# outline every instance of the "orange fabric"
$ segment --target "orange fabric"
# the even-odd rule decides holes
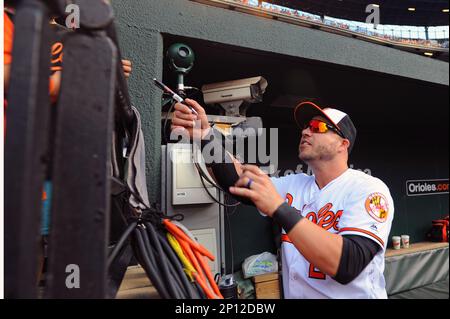
[[[7,64],[11,64],[12,60],[13,34],[14,36],[14,25],[8,15],[4,12],[4,64],[9,65]]]
[[[55,91],[55,85],[54,80],[51,76],[49,79],[49,88],[50,98],[52,103],[55,103],[57,99],[57,95]]]
[[[12,53],[14,33],[14,25],[12,21],[4,11],[4,64],[8,65],[12,63]],[[62,49],[63,51],[63,44],[60,42],[55,42],[52,47],[52,54],[53,56],[51,62],[52,64],[61,63],[63,56]],[[50,78],[49,88],[49,92],[53,92],[55,87],[54,81]],[[57,66],[52,66],[51,69],[53,71],[61,71],[63,67]]]
[[[8,15],[4,12],[4,65],[10,65],[12,61],[12,52],[14,33],[14,25]],[[6,117],[6,112],[7,102],[8,101],[4,100],[4,139],[6,139],[6,128],[7,124]]]
[[[292,242],[288,236],[287,234],[282,234],[281,236],[281,240],[284,242],[292,243]]]
[[[52,56],[51,61],[51,71],[53,72],[58,71],[62,71],[63,51],[63,43],[61,42],[56,42],[52,45],[51,52]]]

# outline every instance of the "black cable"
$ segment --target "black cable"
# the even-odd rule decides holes
[[[177,293],[180,297],[179,299],[192,299],[192,298],[189,293],[184,286],[181,281],[176,270],[174,269],[173,265],[169,262],[168,261],[168,266],[169,272],[171,276],[170,278],[174,278],[174,286]]]
[[[153,245],[156,249],[156,251],[158,254],[160,258],[158,265],[162,271],[162,276],[165,280],[168,288],[174,298],[179,298],[182,296],[178,296],[172,281],[170,277],[169,269],[166,263],[167,262],[167,258],[163,258],[164,254],[160,243],[155,233],[155,229],[153,227],[150,223],[147,223],[146,228],[147,226],[146,232]]]
[[[136,228],[134,233],[139,250],[139,254],[141,258],[140,263],[144,269],[152,283],[155,287],[160,295],[164,299],[168,299],[170,298],[169,294],[165,288],[162,284],[156,270],[152,266],[145,248],[144,245],[143,239],[139,230]]]
[[[152,247],[148,239],[147,234],[142,227],[137,226],[138,222],[134,221],[129,225],[108,259],[108,268],[116,257],[116,256],[120,250],[120,248],[133,230],[137,230],[141,235],[144,246],[147,250],[147,256],[150,262],[143,266],[145,271],[152,264],[156,266],[146,273],[150,274],[154,272],[161,278],[163,278],[165,283],[169,282],[169,284],[164,287],[170,287],[173,298],[186,298],[186,296],[192,299],[199,296],[193,295],[193,289],[184,272],[180,263],[170,246],[164,241],[162,241],[163,237],[158,233],[161,237],[155,240],[161,240],[162,244],[158,256],[158,260],[168,259],[170,261],[175,262],[175,266],[168,262],[169,271],[165,273],[165,278],[161,275],[161,271],[157,266],[163,264],[158,262],[156,257],[152,251]],[[147,222],[146,225],[148,232],[152,231],[152,225]],[[139,258],[142,264],[145,264],[145,258],[141,251],[141,258]],[[174,274],[177,275],[177,280],[173,281],[170,279],[174,277]],[[161,250],[165,247],[165,253]],[[171,286],[173,284],[177,285],[172,287]],[[177,271],[177,267],[181,269]],[[165,243],[168,247],[164,246]],[[138,248],[142,250],[141,247]]]
[[[231,274],[234,274],[234,253],[232,237],[231,229],[230,216],[227,210],[228,208],[227,206],[225,209],[225,216],[227,223],[228,227],[228,231],[230,244],[231,262]],[[236,207],[235,207],[231,214],[234,214]],[[227,196],[226,194],[225,196]]]
[[[141,257],[140,263],[146,272],[148,277],[152,283],[158,291],[163,290],[160,293],[161,297],[165,299],[173,298],[163,277],[162,276],[161,271],[158,267],[158,263],[156,257],[153,252],[151,248],[147,246],[148,242],[148,238],[146,238],[145,232],[141,228],[137,228],[137,232],[139,233],[139,237],[142,242],[142,247],[139,246],[139,249]]]
[[[194,281],[193,285],[199,295],[201,299],[208,299],[205,293],[201,287],[198,283],[199,282]]]
[[[155,231],[152,225],[148,222],[145,224],[146,228],[146,232],[142,227],[141,230],[144,241],[148,249],[152,249],[156,250],[154,257],[156,265],[159,265],[160,275],[166,286],[171,292],[172,298],[177,299],[190,297],[187,291],[182,287],[183,285],[181,281],[178,277],[171,276],[171,273],[175,272],[169,258],[167,256],[162,249],[158,249],[159,240],[158,240],[157,236],[152,235]],[[153,243],[153,247],[150,243],[150,239]]]
[[[137,221],[130,223],[119,240],[111,254],[109,255],[107,263],[107,266],[109,270],[109,268],[115,259],[122,248],[123,245],[137,225]]]
[[[136,229],[139,234],[143,244],[144,251],[142,251],[142,256],[144,257],[144,261],[148,259],[149,263],[149,264],[154,272],[158,277],[158,279],[163,287],[168,287],[165,285],[163,285],[163,281],[161,279],[161,271],[158,266],[159,266],[158,260],[156,257],[150,244],[147,236],[144,229],[143,230],[142,225],[141,225],[136,228]]]
[[[169,143],[168,142],[166,131],[167,127],[168,119],[174,107],[177,102],[174,100],[171,105],[167,113],[166,114],[165,120],[163,126],[163,135],[165,144]]]
[[[170,259],[168,259],[166,254],[167,264],[167,266],[169,271],[170,277],[168,279],[173,278],[174,285],[176,289],[181,297],[181,298],[185,299],[189,298],[190,299],[192,298],[189,291],[185,286],[184,283],[175,267],[172,263]]]
[[[157,236],[159,237],[161,244],[163,248],[166,252],[166,254],[171,261],[175,269],[179,274],[180,278],[183,282],[184,287],[185,286],[189,293],[190,297],[194,299],[201,297],[193,294],[196,293],[192,288],[191,282],[188,279],[186,273],[185,273],[181,262],[178,257],[175,253],[165,237],[160,233],[158,231]]]
[[[142,225],[137,228],[141,235],[141,237],[143,240],[144,246],[147,250],[149,259],[153,266],[154,264],[155,266],[155,268],[160,275],[161,271],[159,267],[159,263],[153,251],[153,249],[149,241],[149,239]]]
[[[194,162],[194,166],[195,165],[200,176],[200,179],[203,186],[208,195],[218,204],[221,206],[226,207],[236,207],[240,205],[241,204],[238,200],[235,204],[229,205],[225,203],[222,203],[215,198],[209,191],[205,184],[204,180],[208,181],[208,182],[214,186],[220,191],[221,191],[225,194],[227,193],[221,187],[217,186],[214,185],[214,184],[204,172],[198,163]]]
[[[170,294],[171,299],[178,299],[182,297],[182,294],[179,294],[179,289],[177,289],[175,280],[171,277],[168,271],[169,270],[165,271],[165,262],[163,261],[168,259],[160,252],[159,252],[155,245],[150,244],[150,239],[148,229],[146,230],[142,224],[139,228],[139,232],[140,231],[144,242],[144,246],[146,247],[148,254],[155,268],[158,272],[159,277]]]
[[[195,145],[193,142],[192,147],[192,160],[197,169],[197,170],[200,175],[217,189],[223,192],[225,192],[225,190],[219,185],[214,181],[211,180],[206,173],[202,169],[197,161],[195,161],[195,153],[198,152],[202,153],[201,150],[195,150]]]

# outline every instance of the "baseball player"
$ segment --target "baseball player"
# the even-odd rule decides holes
[[[239,164],[228,152],[223,152],[222,161],[206,163],[210,173],[221,186],[242,202],[254,205],[263,214],[272,218],[283,228],[282,239],[282,262],[284,298],[387,298],[384,276],[384,255],[394,213],[394,204],[388,188],[381,180],[348,167],[348,157],[356,140],[356,130],[349,116],[341,111],[329,108],[322,108],[308,101],[297,106],[294,112],[295,119],[301,130],[299,157],[313,170],[313,175],[295,174],[279,178],[270,178],[256,166]],[[214,150],[222,147],[215,137],[217,133],[208,123],[204,109],[196,101],[186,100],[199,114],[195,116],[186,105],[176,104],[171,129],[187,131],[192,138],[194,131],[202,135],[201,148],[214,143]]]

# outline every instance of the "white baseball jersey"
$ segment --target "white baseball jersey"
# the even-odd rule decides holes
[[[384,279],[385,251],[394,213],[394,205],[388,187],[380,180],[357,170],[349,169],[320,190],[316,184],[315,177],[304,174],[295,174],[271,179],[280,194],[306,218],[330,232],[342,235],[357,235],[367,237],[379,244],[381,248],[372,260],[354,280],[346,285],[341,284],[322,272],[304,258],[291,242],[282,242],[282,261],[284,294],[286,298],[346,298],[350,299],[373,298],[387,298]]]

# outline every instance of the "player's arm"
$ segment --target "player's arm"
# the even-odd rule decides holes
[[[332,277],[341,284],[348,284],[360,274],[381,248],[375,241],[365,237],[354,235],[343,235],[333,234],[327,231],[305,218],[301,218],[288,233],[288,235],[294,245],[307,260],[322,272]],[[289,215],[297,214],[295,212],[286,210],[282,218],[289,219]],[[281,220],[279,215],[283,213],[279,210],[275,212],[275,220]],[[295,223],[294,218],[292,223]]]
[[[4,41],[4,88],[5,96],[8,89],[9,85],[12,56],[13,39],[14,33],[14,26],[11,20],[6,12],[4,10],[4,31],[3,29]]]
[[[4,92],[6,92],[8,91],[10,75],[11,65],[9,64],[4,64]]]
[[[353,235],[343,235],[343,245],[342,252],[337,273],[334,277],[335,280],[342,284],[348,284],[359,275],[375,256],[381,248],[375,241],[363,236]]]
[[[125,77],[126,78],[128,79],[130,76],[132,72],[132,63],[131,61],[126,59],[122,59],[122,65]]]
[[[337,274],[342,253],[343,245],[343,240],[342,236],[328,232],[319,226],[305,218],[301,218],[289,231],[285,229],[290,239],[294,245],[307,260],[322,272],[333,277]],[[279,217],[284,218],[289,218],[289,215],[295,213],[288,210],[284,207],[279,210],[275,210],[273,218],[277,221],[279,221]],[[281,214],[285,214],[286,215],[281,217]],[[296,221],[292,220],[293,224]],[[296,215],[300,216],[297,212]]]
[[[51,99],[52,102],[55,102],[57,100],[59,93],[61,85],[61,71],[55,71],[50,77],[49,82],[50,80],[49,88],[49,92]]]

